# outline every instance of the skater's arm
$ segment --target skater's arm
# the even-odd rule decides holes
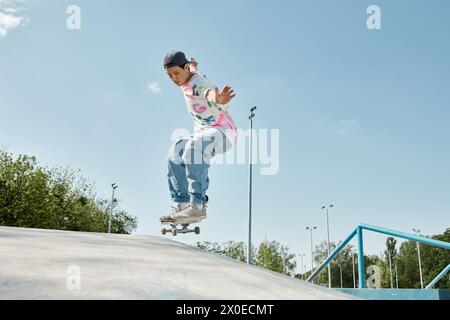
[[[230,86],[226,85],[222,90],[220,93],[219,90],[216,86],[214,89],[208,89],[205,93],[205,98],[210,102],[221,105],[225,105],[229,103],[236,95],[235,95],[233,90]]]

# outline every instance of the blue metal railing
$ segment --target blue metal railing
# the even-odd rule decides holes
[[[364,256],[363,245],[363,229],[371,231],[418,242],[424,244],[444,248],[450,250],[450,243],[445,242],[411,234],[401,232],[365,224],[359,224],[354,230],[338,247],[333,250],[330,254],[314,272],[310,275],[306,281],[312,282],[319,274],[335,257],[353,239],[355,235],[357,236],[358,266],[359,288],[365,288]],[[437,278],[429,285],[437,283],[449,270],[450,264],[446,269],[441,272]]]
[[[432,289],[437,282],[442,278],[443,278],[445,274],[449,271],[450,271],[450,263],[435,279],[430,282],[430,284],[424,289]]]

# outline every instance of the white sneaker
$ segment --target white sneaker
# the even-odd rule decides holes
[[[206,204],[199,204],[201,205],[193,204],[191,203],[188,207],[172,215],[173,220],[174,218],[174,223],[181,224],[186,224],[190,223],[201,222],[202,220],[207,218],[206,209]]]
[[[173,215],[181,211],[189,206],[191,204],[188,202],[184,202],[182,203],[177,203],[175,206],[171,206],[172,210],[172,212],[168,214],[160,216],[160,221],[163,222],[174,222]]]

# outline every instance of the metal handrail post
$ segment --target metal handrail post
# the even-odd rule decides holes
[[[357,243],[358,249],[358,268],[359,284],[359,288],[365,288],[365,281],[364,262],[363,241],[363,230],[361,226],[357,226],[357,239],[358,245]]]

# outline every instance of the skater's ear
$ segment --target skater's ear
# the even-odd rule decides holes
[[[190,63],[186,63],[183,68],[184,70],[190,73],[192,73],[191,70],[191,65]]]
[[[189,71],[189,64],[187,63],[184,64],[179,66],[179,68],[183,69],[185,71]]]

